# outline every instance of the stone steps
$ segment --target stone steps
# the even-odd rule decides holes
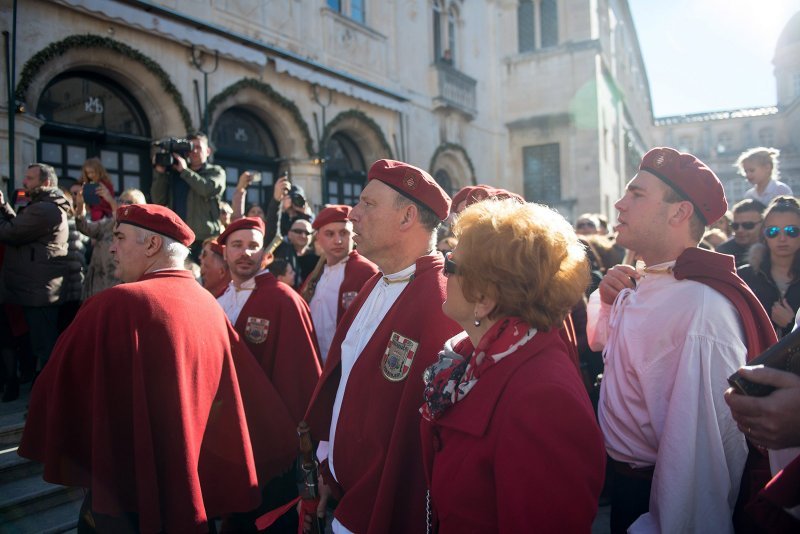
[[[84,495],[84,489],[66,487],[45,482],[42,478],[43,465],[18,456],[17,450],[23,431],[30,386],[25,384],[21,389],[20,400],[0,405],[0,534],[23,534],[58,533],[75,531],[79,511]]]

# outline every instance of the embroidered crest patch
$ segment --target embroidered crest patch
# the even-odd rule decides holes
[[[347,310],[357,295],[358,293],[355,291],[348,291],[342,293],[341,300],[341,304],[344,310]]]
[[[245,336],[248,341],[257,344],[263,343],[268,337],[270,320],[252,316],[247,318],[247,322],[245,328]]]
[[[388,344],[381,364],[382,372],[385,378],[394,382],[402,381],[408,374],[414,357],[418,349],[419,343],[413,340],[403,336],[393,331]]]
[[[417,187],[419,179],[418,175],[412,171],[407,171],[403,179],[403,183],[407,188],[414,191]]]

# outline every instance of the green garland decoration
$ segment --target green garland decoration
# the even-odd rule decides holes
[[[32,56],[25,64],[21,72],[19,82],[15,91],[15,95],[18,100],[25,100],[25,95],[33,82],[34,78],[46,63],[63,55],[70,50],[88,48],[101,48],[110,50],[140,63],[159,80],[163,89],[172,99],[178,109],[187,131],[192,130],[192,121],[188,110],[184,105],[182,95],[175,86],[168,75],[157,62],[135,49],[125,44],[103,36],[88,34],[83,35],[73,35],[59,41],[50,44]]]
[[[430,161],[429,168],[432,172],[435,161],[442,152],[449,150],[460,152],[465,159],[469,168],[472,185],[477,185],[474,166],[464,147],[455,143],[442,143],[436,149]]]
[[[325,126],[322,137],[324,146],[339,123],[348,119],[355,119],[365,124],[378,138],[382,148],[389,159],[393,159],[392,151],[379,125],[371,118],[362,111],[355,109],[350,109],[339,114]]]
[[[295,123],[302,133],[305,140],[305,145],[309,158],[314,157],[313,145],[308,126],[295,103],[278,93],[269,85],[255,79],[249,78],[245,78],[226,88],[209,101],[207,110],[209,117],[213,117],[215,109],[226,99],[244,89],[249,88],[257,90],[280,107],[286,110],[292,117]]]

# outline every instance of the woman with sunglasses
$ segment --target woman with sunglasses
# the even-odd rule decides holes
[[[581,298],[590,278],[585,250],[568,222],[548,207],[511,200],[486,199],[463,210],[452,227],[459,244],[446,256],[447,296],[442,310],[465,330],[446,342],[437,362],[424,372],[425,387],[421,426],[424,465],[429,486],[429,516],[434,532],[589,532],[596,513],[604,475],[605,450],[588,396],[558,330],[571,307]]]
[[[758,243],[750,249],[750,264],[742,267],[738,270],[739,275],[753,291],[770,316],[779,338],[792,331],[796,312],[800,306],[800,204],[796,198],[788,196],[778,196],[770,203],[765,213],[761,235]]]

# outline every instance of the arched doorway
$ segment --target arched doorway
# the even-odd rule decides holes
[[[259,204],[266,210],[282,160],[278,154],[277,145],[269,128],[252,113],[242,107],[233,107],[223,112],[216,121],[211,139],[215,151],[214,162],[225,168],[227,180],[225,199],[230,201],[240,174],[246,170],[261,172],[261,183],[253,184],[247,191],[246,205]]]
[[[36,110],[37,116],[46,122],[41,129],[38,144],[38,159],[53,166],[60,178],[78,179],[84,161],[90,157],[99,157],[107,171],[117,192],[130,188],[140,189],[148,196],[152,174],[150,162],[150,127],[140,106],[123,87],[112,80],[93,72],[73,71],[55,77],[46,87],[39,98]]]
[[[358,202],[360,194],[366,181],[366,167],[360,150],[350,137],[343,133],[337,132],[331,136],[325,145],[325,189],[324,202],[332,204],[345,204],[353,206]]]

